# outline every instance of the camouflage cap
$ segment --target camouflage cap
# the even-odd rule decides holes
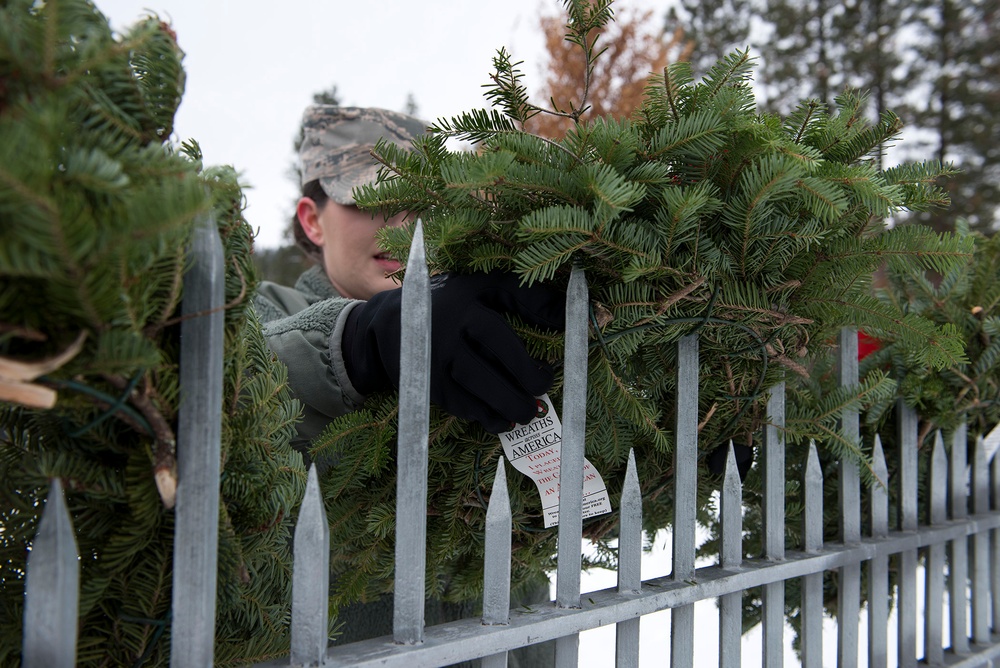
[[[410,148],[414,137],[426,132],[426,123],[402,113],[376,108],[343,107],[331,105],[318,105],[306,108],[302,124],[304,135],[299,152],[302,185],[317,179],[329,198],[343,205],[354,204],[352,188],[376,181],[378,165],[369,153],[379,139],[384,138],[404,148]]]

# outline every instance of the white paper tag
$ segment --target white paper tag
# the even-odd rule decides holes
[[[547,394],[538,397],[538,410],[535,418],[525,425],[518,425],[512,430],[500,433],[499,437],[507,457],[514,467],[535,482],[541,498],[545,528],[557,525],[559,520],[559,483],[562,431],[561,422]],[[584,476],[582,518],[587,518],[611,512],[612,508],[606,486],[600,473],[584,458]]]

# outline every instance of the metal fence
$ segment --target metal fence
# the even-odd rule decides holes
[[[291,659],[260,665],[388,666],[440,666],[480,657],[487,668],[505,665],[509,650],[555,639],[557,667],[577,666],[580,631],[616,624],[617,666],[638,666],[640,617],[670,608],[670,665],[693,666],[696,638],[694,603],[718,600],[720,666],[741,666],[742,595],[749,588],[762,587],[763,666],[785,665],[785,583],[801,578],[801,662],[808,666],[823,666],[824,572],[837,571],[837,664],[886,666],[894,653],[896,665],[991,665],[1000,655],[1000,638],[992,636],[1000,621],[1000,457],[988,464],[981,437],[969,468],[964,427],[953,433],[949,455],[938,433],[927,480],[928,518],[918,519],[917,415],[898,405],[896,477],[890,481],[880,442],[874,444],[875,474],[898,492],[897,526],[890,527],[887,487],[875,486],[865,509],[856,466],[843,461],[838,472],[840,542],[823,543],[823,480],[815,448],[811,446],[803,484],[805,502],[802,545],[785,545],[784,386],[770,391],[764,452],[763,558],[744,561],[741,481],[730,451],[720,498],[721,556],[719,564],[696,569],[696,527],[698,340],[693,335],[678,342],[678,398],[673,490],[672,575],[641,581],[641,494],[631,453],[620,504],[618,587],[581,596],[582,499],[585,422],[588,289],[582,269],[573,269],[568,291],[556,601],[530,613],[510,610],[511,517],[503,465],[497,469],[487,515],[483,616],[424,628],[424,607],[430,291],[419,222],[404,283],[402,357],[409,360],[401,376],[394,623],[394,636],[327,648],[329,531],[315,472],[311,470],[295,533]],[[184,322],[184,385],[178,447],[179,465],[171,665],[180,667],[212,665],[217,527],[203,519],[217,518],[222,341],[221,312]],[[25,666],[71,666],[75,656],[78,569],[73,533],[58,481],[54,481],[28,564],[24,656]],[[213,228],[201,228],[194,246],[198,258],[186,280],[184,312],[199,313],[222,305],[222,252]],[[840,383],[853,385],[857,376],[857,332],[846,330],[840,335]],[[890,653],[888,628],[893,598],[898,626],[895,651]],[[858,414],[841,416],[848,435],[859,435]],[[863,582],[867,583],[867,630],[859,626]],[[867,632],[867,657],[859,656],[860,633]],[[870,513],[870,535],[862,535],[862,513]],[[923,641],[918,648],[918,611],[923,621]],[[943,630],[949,624],[950,647],[944,647]],[[896,572],[896,585],[890,589],[890,567]],[[917,581],[921,572],[925,578],[922,596]]]

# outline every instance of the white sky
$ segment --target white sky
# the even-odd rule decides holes
[[[176,140],[196,139],[203,149],[206,165],[231,164],[242,174],[248,205],[246,217],[258,231],[258,244],[267,247],[279,245],[298,191],[286,173],[294,159],[292,144],[304,108],[310,104],[314,93],[336,84],[343,105],[403,109],[409,94],[414,95],[420,117],[430,120],[487,105],[481,91],[492,69],[492,57],[501,45],[525,63],[522,67],[530,91],[540,86],[544,51],[537,17],[559,12],[560,0],[505,0],[500,4],[471,0],[283,0],[95,0],[98,7],[119,31],[151,11],[171,22],[186,56],[187,88],[176,119]],[[656,21],[662,20],[670,0],[618,0],[618,8],[637,6],[656,9]]]

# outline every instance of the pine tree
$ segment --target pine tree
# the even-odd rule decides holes
[[[284,228],[282,236],[283,244],[275,248],[255,248],[253,255],[255,268],[263,279],[283,285],[294,285],[298,277],[312,265],[313,261],[305,255],[295,242],[294,233],[296,222],[295,211],[301,185],[301,170],[298,160],[294,159],[286,171],[286,176],[295,186],[297,195],[289,204],[290,217]],[[337,105],[341,103],[338,88],[336,84],[314,93],[312,97],[313,104],[326,104]],[[297,156],[300,147],[304,139],[304,130],[300,124],[293,142],[293,154]]]
[[[0,363],[29,363],[59,357],[40,377],[4,386],[4,403],[0,405],[0,666],[19,665],[25,564],[51,477],[61,478],[82,558],[78,665],[167,665],[169,648],[173,538],[172,489],[156,486],[154,470],[168,480],[173,469],[173,438],[179,401],[178,342],[185,250],[195,220],[212,213],[217,220],[226,255],[225,364],[216,656],[219,664],[242,664],[279,656],[289,650],[290,525],[305,484],[302,457],[289,446],[299,408],[288,392],[283,367],[276,363],[248,306],[257,279],[251,260],[252,232],[242,215],[243,197],[233,168],[203,168],[197,145],[191,141],[180,150],[169,142],[184,83],[182,55],[170,26],[153,15],[116,38],[104,16],[86,0],[11,0],[0,5]]]
[[[914,11],[911,3],[900,0],[866,0],[849,4],[818,0],[804,3],[779,1],[766,4],[757,17],[768,36],[754,43],[763,60],[760,82],[767,108],[787,114],[794,99],[788,92],[805,97],[814,97],[827,104],[846,87],[869,91],[871,107],[867,113],[877,119],[888,108],[900,110],[906,90],[906,81],[897,74],[905,56],[906,43],[902,34],[913,21]]]
[[[919,272],[891,271],[887,285],[875,293],[880,300],[906,312],[918,314],[940,325],[954,328],[965,343],[966,356],[963,361],[938,369],[924,367],[915,362],[920,353],[899,340],[890,331],[879,334],[879,348],[862,361],[862,370],[888,369],[894,377],[901,379],[899,392],[908,405],[918,411],[921,421],[919,439],[924,445],[936,429],[951,432],[962,418],[968,420],[971,447],[976,436],[985,434],[1000,422],[1000,262],[1000,237],[970,233],[975,245],[970,265],[955,267],[935,282]],[[885,424],[889,406],[875,405],[865,421],[874,428]],[[964,224],[959,228],[969,234]]]
[[[971,0],[923,0],[915,4],[910,25],[915,35],[899,92],[902,97],[907,91],[920,91],[918,96],[909,96],[900,113],[915,130],[916,142],[940,159],[954,162],[962,171],[945,184],[954,202],[948,212],[922,213],[920,220],[939,229],[950,229],[957,217],[965,218],[973,229],[990,235],[1000,227],[1000,120],[996,112],[1000,98],[1000,50],[996,39],[1000,26],[1000,4],[994,0],[979,2]]]
[[[829,105],[845,86],[871,91],[867,116],[877,119],[886,109],[893,108],[907,125],[907,141],[901,148],[885,147],[889,164],[932,152],[940,162],[951,161],[961,171],[946,182],[952,201],[950,208],[920,213],[912,218],[948,231],[958,217],[967,219],[972,228],[989,234],[996,229],[1000,193],[996,186],[1000,172],[996,147],[1000,142],[1000,124],[995,113],[1000,80],[995,34],[1000,27],[1000,13],[996,2],[976,2],[972,0],[861,0],[849,3],[815,0],[800,3],[777,0],[754,7],[764,37],[753,44],[763,64],[757,79],[767,109],[788,114],[797,98],[813,97]]]
[[[950,436],[963,418],[967,423],[967,446],[970,462],[977,438],[991,431],[1000,421],[1000,267],[1000,236],[985,237],[959,224],[959,232],[974,241],[974,251],[969,263],[961,263],[934,282],[923,272],[901,267],[889,272],[885,286],[875,290],[876,298],[906,313],[915,314],[953,331],[964,341],[965,359],[941,368],[928,367],[919,361],[920,351],[901,341],[895,331],[879,332],[874,350],[858,361],[862,387],[871,388],[891,377],[893,392],[873,392],[853,404],[862,414],[860,449],[870,459],[877,434],[887,461],[890,483],[887,487],[891,508],[898,508],[899,487],[890,482],[898,476],[898,439],[894,424],[897,397],[917,412],[919,419],[918,444],[918,476],[926,480],[936,432],[941,431],[950,445]],[[832,355],[817,361],[808,380],[791,385],[788,397],[788,420],[793,421],[844,393],[838,386]],[[803,544],[799,523],[805,504],[802,484],[808,453],[808,440],[790,439],[786,444],[787,515],[785,543],[791,547]],[[837,542],[840,530],[837,476],[838,458],[821,449],[820,464],[824,473],[824,540]],[[750,554],[760,553],[763,539],[758,509],[751,503],[744,543]],[[751,628],[760,621],[761,595],[759,588],[747,592],[744,599],[744,629]],[[799,582],[790,582],[785,611],[789,623],[796,632],[800,629]],[[831,573],[825,578],[824,598],[827,615],[837,618],[837,578]],[[918,516],[926,518],[930,506],[928,485],[918,488]],[[761,493],[761,478],[752,470],[746,486],[752,496]],[[873,487],[867,484],[862,490],[862,507],[868,507]],[[715,540],[701,546],[702,555],[713,555],[718,548]],[[718,528],[714,518],[707,523],[714,536]],[[868,594],[862,590],[862,604]],[[885,484],[871,479],[872,485]],[[896,583],[892,572],[890,586]]]
[[[750,42],[751,22],[755,14],[752,0],[681,0],[667,11],[665,26],[667,30],[683,27],[686,37],[690,40],[691,50],[690,58],[692,69],[696,76],[704,74],[716,63],[735,50],[745,48]]]
[[[513,271],[526,281],[565,285],[571,264],[578,263],[588,272],[594,316],[589,371],[587,457],[603,475],[616,505],[628,451],[634,447],[643,489],[646,529],[668,526],[673,508],[666,490],[672,471],[675,342],[696,331],[701,339],[700,448],[706,454],[732,439],[755,445],[765,421],[766,388],[804,371],[827,349],[841,325],[858,325],[875,332],[892,331],[921,351],[917,362],[941,368],[964,358],[955,333],[875,299],[868,292],[872,273],[882,262],[946,271],[969,256],[968,240],[918,227],[887,229],[880,221],[895,211],[924,209],[947,201],[933,180],[949,170],[935,163],[911,164],[894,171],[880,171],[870,159],[874,150],[899,132],[899,120],[889,111],[873,124],[864,119],[865,96],[844,93],[833,110],[807,100],[785,118],[756,112],[750,79],[753,61],[745,51],[729,54],[696,83],[687,63],[676,63],[650,80],[644,103],[632,118],[581,120],[558,142],[518,129],[541,109],[531,105],[514,60],[501,49],[487,96],[493,107],[438,120],[410,153],[382,143],[374,151],[385,166],[380,183],[357,192],[359,204],[395,214],[406,209],[423,220],[432,272]],[[370,397],[364,410],[338,419],[313,445],[313,455],[338,460],[321,482],[330,513],[337,603],[373,595],[391,587],[396,397]],[[502,450],[496,437],[437,410],[432,411],[428,566],[431,591],[462,601],[474,597],[482,582],[482,538],[485,498]],[[514,519],[514,577],[517,582],[552,566],[555,531],[542,529],[537,493],[526,479],[511,484]],[[610,22],[610,2],[567,1],[567,39],[595,59],[589,36]],[[858,446],[816,412],[789,427],[789,438],[815,437],[831,455],[863,462]],[[535,356],[558,364],[562,354],[561,338],[514,323]],[[605,516],[587,521],[584,534],[600,543],[612,536],[617,518]],[[384,246],[404,258],[412,231],[398,228],[383,231]],[[479,143],[476,153],[450,153],[444,146],[448,137]],[[887,397],[895,387],[884,378],[868,391]],[[705,509],[713,482],[705,475],[698,495]],[[837,397],[841,403],[857,402],[857,390]],[[560,406],[561,377],[550,393]]]

